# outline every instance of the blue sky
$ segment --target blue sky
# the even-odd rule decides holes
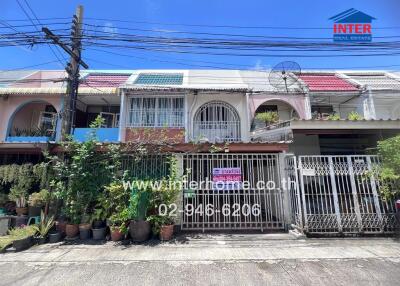
[[[124,0],[103,1],[47,0],[29,0],[29,4],[39,18],[70,17],[78,4],[84,5],[84,22],[94,25],[106,26],[105,30],[113,32],[136,33],[120,29],[123,27],[145,29],[162,29],[197,32],[240,34],[262,36],[332,37],[332,24],[328,18],[350,8],[360,10],[378,19],[373,23],[373,36],[399,36],[395,40],[400,40],[400,19],[398,15],[400,8],[400,0],[327,1],[295,0],[276,1],[258,0],[235,1],[231,0],[203,0],[199,1],[177,0]],[[298,62],[302,68],[341,68],[389,66],[385,69],[400,70],[399,55],[379,57],[315,58],[285,57],[264,57],[259,56],[247,57],[200,55],[113,49],[112,52],[127,55],[123,56],[85,49],[83,57],[92,69],[106,69],[199,68],[208,66],[203,62],[212,62],[212,66],[230,68],[253,68],[258,69],[269,68],[282,61],[291,60]],[[11,69],[54,61],[55,57],[46,44],[31,49],[16,47],[0,48],[0,69]],[[22,22],[9,21],[17,19],[27,19],[15,0],[0,0],[0,20],[7,20],[10,25],[17,25]],[[165,25],[158,23],[195,24],[215,26],[221,25],[238,26],[302,27],[327,28],[306,30],[298,29],[248,29]],[[61,69],[61,63],[51,63],[37,68],[43,69]],[[114,19],[152,23],[130,23],[111,21]],[[383,27],[396,27],[392,29],[374,29]],[[2,27],[1,32],[13,32]],[[102,18],[107,20],[92,20]],[[70,20],[58,20],[64,22]],[[66,23],[63,27],[69,27]]]

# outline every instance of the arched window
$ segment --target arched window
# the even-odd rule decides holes
[[[227,142],[240,141],[241,138],[240,133],[240,119],[238,114],[234,107],[224,102],[218,101],[212,101],[205,104],[198,109],[194,117],[194,130],[193,134],[194,139],[206,139],[210,142]]]

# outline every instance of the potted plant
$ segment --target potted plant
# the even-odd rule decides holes
[[[24,227],[17,228],[10,230],[9,234],[13,241],[13,246],[15,249],[15,251],[19,251],[27,249],[32,246],[33,236],[36,232],[36,230],[32,227],[34,226],[22,226]]]
[[[10,190],[9,199],[15,202],[16,206],[16,212],[18,216],[26,215],[28,214],[27,201],[27,191],[23,186],[19,185],[15,185],[10,188]]]
[[[67,222],[65,226],[65,230],[66,238],[69,239],[75,239],[78,237],[79,233],[79,225],[81,221],[81,216],[79,202],[75,202],[71,201],[69,203],[64,206],[64,210],[67,217]]]
[[[37,235],[36,240],[38,244],[42,244],[46,242],[48,235],[49,232],[53,227],[55,223],[54,218],[53,216],[50,217],[46,216],[44,212],[42,210],[41,215],[41,219],[39,224],[35,225],[33,225],[33,227],[36,231]]]
[[[81,240],[85,240],[90,238],[91,232],[91,230],[90,217],[86,214],[82,216],[81,222],[79,225],[79,235]]]
[[[48,234],[49,243],[55,243],[59,242],[62,238],[62,232],[61,232],[57,230],[50,230]]]
[[[167,215],[153,215],[149,216],[148,220],[152,225],[152,229],[154,234],[159,235],[160,240],[165,241],[171,240],[172,237],[174,232],[174,218]]]
[[[127,222],[129,218],[128,209],[126,208],[119,213],[117,213],[113,214],[109,219],[109,223],[111,236],[111,240],[115,242],[118,241],[122,240],[124,237],[128,232],[128,226]]]
[[[148,207],[150,202],[149,200],[150,198],[151,190],[149,187],[144,190],[134,190],[131,195],[130,204],[128,208],[128,215],[131,219],[129,225],[129,232],[131,237],[134,242],[143,242],[149,239],[151,234],[151,224],[146,220]],[[150,186],[150,184],[142,184],[143,186]]]
[[[105,187],[104,192],[100,195],[98,199],[98,203],[97,207],[105,210],[104,216],[107,217],[107,224],[110,228],[111,240],[114,241],[118,241],[122,239],[128,232],[128,222],[130,218],[128,209],[130,194],[124,187],[122,179],[116,179],[107,186]]]
[[[278,122],[279,118],[279,116],[277,112],[273,111],[265,111],[267,112],[257,113],[255,118],[265,123],[266,127],[267,127],[271,124]]]
[[[94,210],[94,211],[92,223],[92,231],[93,239],[96,240],[103,240],[105,239],[107,227],[105,221],[106,217],[106,213],[104,209],[100,207],[99,207]]]
[[[152,215],[148,217],[148,221],[152,224],[153,233],[159,235],[160,240],[169,240],[172,238],[174,230],[174,223],[175,217],[171,215],[172,211],[169,208],[175,204],[176,204],[179,192],[181,192],[182,181],[182,177],[178,176],[178,170],[177,163],[176,159],[172,158],[170,160],[170,170],[171,174],[167,179],[163,179],[159,184],[159,188],[153,190],[150,203],[152,207]],[[161,207],[167,208],[167,211],[161,211]]]
[[[40,216],[41,214],[42,209],[45,205],[48,200],[50,195],[48,190],[44,189],[43,188],[40,192],[36,192],[32,193],[29,197],[28,204],[28,209],[29,217],[33,217]]]

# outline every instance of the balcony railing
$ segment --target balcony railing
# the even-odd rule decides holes
[[[193,139],[197,140],[204,139],[208,140],[210,142],[233,142],[241,140],[240,133],[240,125],[238,121],[228,122],[224,121],[220,122],[212,121],[208,121],[206,122],[195,122],[194,124]]]
[[[118,142],[119,132],[119,128],[95,128],[97,129],[89,128],[75,128],[73,136],[74,141],[83,142],[87,141],[90,137],[92,132],[94,132],[97,141],[102,142]]]
[[[260,141],[268,142],[285,141],[289,141],[293,140],[293,134],[290,128],[291,119],[287,121],[283,121],[272,124],[262,128],[259,128],[251,132],[251,137],[253,140]]]

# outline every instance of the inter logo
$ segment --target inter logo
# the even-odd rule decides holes
[[[376,20],[375,18],[362,12],[352,8],[336,15],[330,18],[329,19],[334,21],[333,30],[333,40],[336,42],[372,42],[372,20]]]

